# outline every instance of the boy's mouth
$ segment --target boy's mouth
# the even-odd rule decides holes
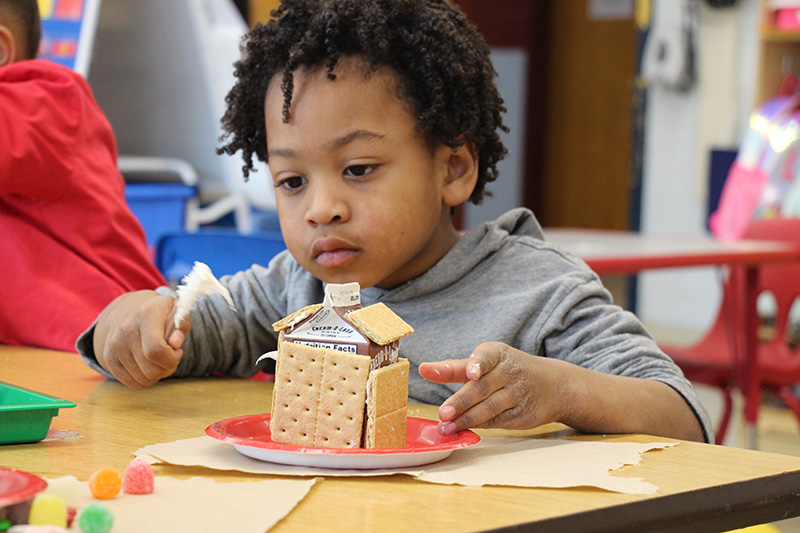
[[[356,250],[348,249],[340,249],[321,253],[315,257],[316,263],[325,268],[335,268],[344,266],[350,263],[358,253]]]
[[[353,261],[355,257],[359,254],[359,251],[349,243],[341,239],[335,238],[326,238],[315,241],[312,247],[312,256],[317,264],[325,268],[335,268],[344,266]]]

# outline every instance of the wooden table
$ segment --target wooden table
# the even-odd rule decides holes
[[[273,531],[384,531],[389,532],[506,530],[593,531],[723,530],[800,515],[800,458],[690,442],[682,442],[676,446],[644,455],[639,465],[623,467],[618,475],[644,478],[661,488],[656,496],[628,495],[592,489],[544,489],[501,487],[469,487],[429,484],[401,475],[372,478],[358,477],[326,478],[319,481],[309,494]],[[138,392],[104,379],[83,365],[78,355],[37,349],[0,346],[0,380],[74,401],[79,406],[61,411],[51,428],[81,433],[82,439],[0,446],[0,464],[50,478],[70,474],[85,481],[97,469],[108,466],[123,470],[136,450],[147,445],[200,436],[210,423],[232,417],[266,412],[270,409],[271,383],[221,378],[167,380]],[[554,423],[529,432],[479,431],[482,435],[529,435],[536,438],[567,437],[604,441],[661,442],[670,440],[640,435],[582,436]],[[248,480],[250,475],[157,464],[155,473],[180,478],[206,476],[218,480]],[[411,404],[410,416],[436,418],[435,406]]]
[[[737,303],[729,315],[734,322],[743,326],[731,328],[735,331],[745,331],[732,348],[740,367],[738,371],[739,387],[744,397],[744,414],[746,446],[752,449],[757,449],[757,433],[756,428],[760,398],[760,382],[758,378],[757,351],[758,342],[757,338],[758,318],[756,310],[758,269],[763,263],[778,261],[796,261],[800,259],[800,250],[788,243],[761,241],[746,241],[724,242],[708,237],[688,237],[644,234],[634,232],[561,228],[546,228],[545,232],[547,240],[579,256],[599,275],[634,274],[645,270],[707,266],[727,266],[731,268],[731,278]]]

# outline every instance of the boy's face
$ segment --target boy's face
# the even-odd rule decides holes
[[[443,145],[432,150],[421,136],[415,136],[415,117],[397,94],[395,79],[388,70],[380,70],[365,78],[358,60],[346,59],[337,64],[335,81],[328,80],[323,70],[295,71],[290,122],[284,124],[282,112],[283,98],[279,75],[273,80],[267,93],[265,109],[269,164],[276,190],[277,206],[284,238],[291,253],[302,266],[321,281],[340,283],[357,281],[363,286],[394,287],[425,272],[445,254],[457,239],[449,214],[454,195],[446,193],[453,176],[452,150]]]

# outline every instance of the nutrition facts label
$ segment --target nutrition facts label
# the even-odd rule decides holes
[[[302,340],[294,340],[293,343],[324,349],[331,349],[353,354],[357,353],[357,345],[353,344],[329,342],[325,342]]]

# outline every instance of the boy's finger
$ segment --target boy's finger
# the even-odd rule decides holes
[[[159,379],[164,376],[164,372],[172,373],[177,366],[179,358],[175,351],[180,348],[180,343],[176,348],[164,338],[164,324],[156,322],[149,322],[143,325],[143,333],[139,340],[139,347],[140,353],[134,355],[135,361],[142,372],[149,379]]]
[[[422,363],[419,368],[419,373],[425,379],[437,383],[465,383],[477,379],[492,370],[499,363],[502,352],[494,347],[495,343],[485,343],[478,346],[473,352],[468,359],[451,359],[439,362]]]
[[[443,418],[438,427],[439,432],[444,435],[448,435],[466,429],[479,427],[484,428],[496,427],[504,422],[504,414],[515,405],[510,395],[502,387],[468,409],[455,418],[447,420]]]
[[[145,355],[145,358],[141,360],[137,370],[147,381],[148,386],[160,380],[173,374],[177,367],[182,353],[180,349],[176,351],[170,348],[158,354],[150,353]]]
[[[182,345],[185,340],[186,336],[185,332],[180,329],[174,329],[169,333],[167,338],[167,342],[171,347],[175,349],[179,349]]]
[[[425,379],[437,383],[466,383],[469,379],[466,373],[466,369],[467,359],[459,360],[448,360],[437,362],[422,363],[419,368],[419,373]]]
[[[485,343],[478,346],[466,361],[465,374],[469,380],[476,380],[491,371],[500,361],[502,352],[492,343]]]
[[[116,357],[109,357],[104,362],[104,367],[121,383],[126,386],[135,390],[139,390],[146,386],[142,381],[146,381],[139,371],[132,354],[127,351],[118,351]],[[133,376],[138,373],[138,377]]]
[[[167,332],[165,336],[167,343],[176,350],[180,348],[188,335],[192,324],[191,314],[187,314],[181,321],[177,329],[174,325],[174,314],[177,310],[174,304],[172,311],[169,315],[167,325]]]
[[[132,388],[139,389],[153,385],[160,380],[173,374],[176,368],[182,354],[182,350],[176,350],[166,347],[157,353],[152,351],[130,356],[121,362],[129,377],[137,386],[132,386],[125,382],[122,382]]]
[[[143,342],[141,355],[138,359],[139,366],[143,374],[149,379],[157,380],[172,374],[177,367],[183,351],[179,348],[174,348],[162,339],[156,338],[148,338]]]
[[[462,416],[467,412],[483,402],[488,402],[489,407],[497,399],[492,396],[505,387],[502,377],[496,373],[490,374],[476,380],[470,380],[459,390],[446,400],[439,409],[439,419],[445,422],[452,421]],[[503,411],[508,407],[502,407]]]

